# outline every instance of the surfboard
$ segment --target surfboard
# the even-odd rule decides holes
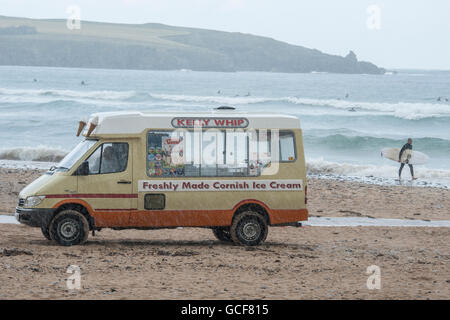
[[[419,151],[405,150],[402,155],[402,157],[401,162],[405,163],[407,159],[409,164],[417,165],[426,164],[429,159],[429,157],[425,154]],[[399,158],[400,148],[383,148],[381,151],[381,156],[388,159],[398,162]]]

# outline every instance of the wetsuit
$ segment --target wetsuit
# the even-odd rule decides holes
[[[411,172],[411,176],[414,177],[414,174],[413,165],[408,163],[409,160],[407,159],[406,161],[401,163],[399,170],[399,178],[401,177],[401,173],[406,162],[409,165],[410,171]],[[408,149],[412,150],[412,145],[408,143],[406,143],[402,148],[400,151],[399,156],[399,161],[401,161],[401,158],[404,151]]]

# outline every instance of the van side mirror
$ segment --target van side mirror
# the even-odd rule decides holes
[[[84,176],[89,175],[89,162],[87,161],[83,161],[76,171],[75,170],[75,175],[80,176]]]

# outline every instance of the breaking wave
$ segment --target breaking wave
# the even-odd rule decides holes
[[[60,90],[56,89],[51,89],[47,90],[41,89],[14,89],[0,88],[0,96],[43,97],[53,97],[76,98],[85,98],[107,100],[121,100],[125,99],[130,98],[136,95],[136,91],[113,91],[109,90],[91,91]]]
[[[266,103],[288,103],[293,105],[297,105],[319,107],[327,107],[347,111],[371,111],[409,120],[415,120],[434,117],[450,117],[450,105],[446,104],[428,103],[417,103],[403,102],[393,103],[371,102],[362,102],[334,99],[318,99],[294,97],[284,97],[278,98],[243,96],[232,97],[222,96],[199,96],[183,95],[161,94],[149,94],[153,99],[166,100],[181,102],[188,102],[222,104],[235,105],[246,105]]]
[[[307,159],[306,164],[308,174],[322,176],[337,176],[379,178],[396,179],[398,174],[398,166],[382,165],[366,165],[342,163],[327,161],[322,158],[317,158],[315,159]],[[450,170],[431,169],[421,166],[415,166],[415,175],[420,179],[425,179],[436,180],[441,182],[443,181],[450,186]],[[407,169],[404,173],[408,179],[408,175],[409,173]]]
[[[61,149],[48,147],[44,146],[39,146],[37,147],[21,147],[0,149],[0,159],[5,160],[35,161],[44,162],[59,162],[67,153],[67,151]]]
[[[50,89],[16,89],[0,88],[0,102],[11,103],[47,103],[55,100],[87,102],[101,104],[131,104],[136,103],[152,105],[156,102],[165,103],[181,103],[216,105],[245,105],[279,103],[285,106],[302,106],[302,112],[321,110],[326,115],[330,108],[338,112],[343,112],[347,115],[358,115],[369,112],[378,115],[388,115],[407,120],[418,120],[426,118],[445,117],[450,117],[450,105],[445,103],[438,103],[398,102],[394,103],[382,102],[353,101],[336,99],[318,99],[298,97],[274,97],[252,96],[228,96],[222,95],[206,96],[192,95],[160,94],[144,92],[137,92],[133,90],[125,91],[102,90],[90,91]],[[355,111],[350,113],[347,111]]]
[[[321,136],[310,135],[306,133],[304,135],[304,140],[308,145],[317,147],[318,146],[327,148],[327,150],[337,149],[341,151],[344,150],[361,150],[368,149],[373,150],[378,148],[380,149],[386,147],[397,147],[401,146],[405,143],[405,139],[391,139],[382,137],[364,136],[350,136],[342,134],[338,134]],[[413,142],[414,146],[414,149],[431,152],[444,153],[448,152],[450,149],[450,141],[448,140],[437,138],[426,137],[422,138],[415,138]]]

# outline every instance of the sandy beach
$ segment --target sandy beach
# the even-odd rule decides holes
[[[301,227],[271,228],[267,241],[263,246],[248,248],[219,243],[208,229],[183,229],[148,231],[127,230],[123,231],[103,230],[89,240],[85,246],[60,247],[42,238],[40,230],[20,225],[0,225],[1,242],[0,257],[0,299],[167,299],[450,299],[450,230],[446,228]],[[81,270],[81,290],[67,290],[66,281],[69,276],[66,272],[69,265],[78,265]],[[366,283],[369,276],[366,271],[370,265],[379,266],[381,275],[381,289],[368,290]]]
[[[221,243],[215,239],[209,229],[178,229],[147,231],[132,230],[116,231],[106,229],[89,238],[85,246],[61,247],[44,239],[39,229],[20,225],[0,224],[0,299],[267,299],[450,299],[450,228],[401,227],[334,227],[270,228],[267,242],[260,247],[248,248]],[[330,180],[309,179],[309,208],[311,216],[359,216],[410,219],[449,220],[450,191],[442,189],[368,185]],[[0,173],[0,213],[12,213],[16,204],[18,192],[28,183],[40,175],[39,171],[1,168]],[[69,265],[78,265],[81,271],[81,290],[68,290],[66,284]],[[381,273],[381,289],[368,290],[366,283],[369,276],[366,271],[370,265],[379,266]]]

